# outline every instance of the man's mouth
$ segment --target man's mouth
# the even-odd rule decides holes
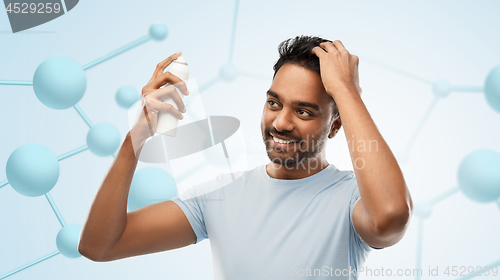
[[[294,140],[290,140],[284,139],[271,135],[273,142],[275,146],[285,148],[295,145],[295,143],[297,143],[298,142]]]

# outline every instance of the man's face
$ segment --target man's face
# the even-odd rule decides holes
[[[271,161],[286,167],[293,167],[305,163],[304,160],[318,160],[329,137],[334,137],[334,133],[330,134],[332,127],[331,118],[333,102],[330,96],[326,93],[319,75],[315,72],[294,64],[285,64],[278,71],[267,94],[261,121],[261,130],[267,153]],[[280,139],[293,142],[287,144],[276,142]]]

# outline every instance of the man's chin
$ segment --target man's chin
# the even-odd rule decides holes
[[[283,153],[280,154],[283,156],[272,155],[268,154],[268,156],[272,163],[280,165],[286,167],[292,167],[298,165],[300,160],[296,157],[292,157],[283,155]]]
[[[272,159],[271,162],[278,165],[282,167],[288,168],[292,168],[297,166],[296,162],[292,160],[286,161],[282,161],[278,159]]]

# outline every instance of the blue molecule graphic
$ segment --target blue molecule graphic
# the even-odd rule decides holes
[[[176,183],[172,176],[160,168],[148,167],[139,170],[135,173],[131,183],[128,200],[128,207],[129,211],[132,211],[154,203],[169,200],[178,194]]]
[[[460,188],[466,196],[475,201],[482,203],[494,201],[500,197],[500,154],[495,151],[486,149],[481,149],[468,154],[462,161],[459,167],[458,174],[458,180]]]
[[[65,109],[73,106],[79,102],[85,93],[86,85],[86,77],[83,68],[74,60],[68,57],[60,56],[56,56],[47,59],[39,65],[34,74],[33,81],[33,87],[35,94],[40,101],[46,106],[53,109]]]
[[[433,83],[433,91],[434,95],[438,97],[443,98],[449,95],[451,91],[451,86],[449,82],[445,80],[439,80]]]
[[[226,81],[233,81],[237,76],[238,72],[236,68],[233,65],[229,64],[225,64],[220,68],[219,73],[220,77]]]
[[[121,140],[119,132],[116,127],[110,124],[106,123],[99,123],[101,124],[94,125],[89,131],[86,139],[89,150],[96,155],[102,157],[109,156],[116,152],[120,145]]]
[[[415,214],[420,218],[424,219],[429,217],[432,213],[432,205],[430,202],[426,201],[420,201],[415,204]]]
[[[168,30],[166,26],[166,25],[157,23],[159,24],[154,24],[150,26],[149,30],[149,34],[154,40],[159,41],[160,41],[166,38],[168,34]]]
[[[495,111],[500,112],[500,65],[497,66],[491,70],[486,79],[484,86],[484,92],[488,103]]]
[[[9,157],[6,166],[6,173],[9,183],[15,191],[25,196],[32,197],[43,195],[50,191],[58,181],[60,169],[58,159],[51,150],[41,144],[30,143],[17,148]]]
[[[86,90],[86,77],[84,71],[96,66],[116,56],[151,40],[161,40],[167,37],[167,27],[162,24],[156,24],[149,27],[149,34],[138,39],[108,54],[81,66],[71,58],[60,56],[51,57],[40,64],[34,74],[32,81],[22,81],[0,80],[0,85],[13,85],[32,86],[37,97],[43,104],[52,109],[66,109],[72,106],[92,130],[87,134],[87,145],[81,147],[57,157],[46,147],[36,144],[23,145],[13,152],[7,161],[6,168],[7,180],[0,181],[0,189],[8,184],[20,194],[28,196],[39,196],[45,194],[63,228],[57,235],[56,242],[59,251],[53,252],[30,263],[0,276],[0,280],[10,276],[60,253],[68,257],[79,257],[78,245],[81,226],[75,225],[66,225],[49,192],[57,183],[59,175],[59,161],[77,154],[88,149],[95,154],[102,156],[110,155],[118,149],[120,144],[120,137],[118,131],[114,126],[107,124],[94,125],[78,105]],[[116,96],[119,105],[128,106],[128,103],[134,103],[130,99],[134,98],[127,89]],[[175,181],[168,186],[173,186],[176,194]],[[172,196],[167,193],[166,198]]]
[[[121,108],[128,109],[136,102],[140,99],[140,95],[139,94],[133,87],[129,86],[122,86],[117,92],[115,96],[115,99],[117,103]]]
[[[79,225],[73,224],[65,225],[58,233],[56,239],[56,245],[61,254],[67,257],[71,258],[75,258],[82,257],[78,250],[79,237],[82,227]]]

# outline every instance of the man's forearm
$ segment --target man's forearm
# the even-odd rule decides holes
[[[405,219],[409,217],[412,205],[411,198],[402,173],[396,159],[374,123],[359,94],[355,88],[346,87],[343,91],[338,91],[332,95],[338,107],[345,133],[361,197],[370,217],[382,229],[393,226],[397,227],[402,225],[394,225],[394,223],[405,223]]]
[[[132,140],[129,132],[121,146],[117,155],[112,165],[104,179],[95,197],[84,225],[80,236],[79,251],[87,257],[97,259],[111,247],[119,239],[125,228],[127,217],[127,205],[128,195],[132,179],[137,165],[138,159],[134,150]],[[141,153],[139,148],[137,154]]]

